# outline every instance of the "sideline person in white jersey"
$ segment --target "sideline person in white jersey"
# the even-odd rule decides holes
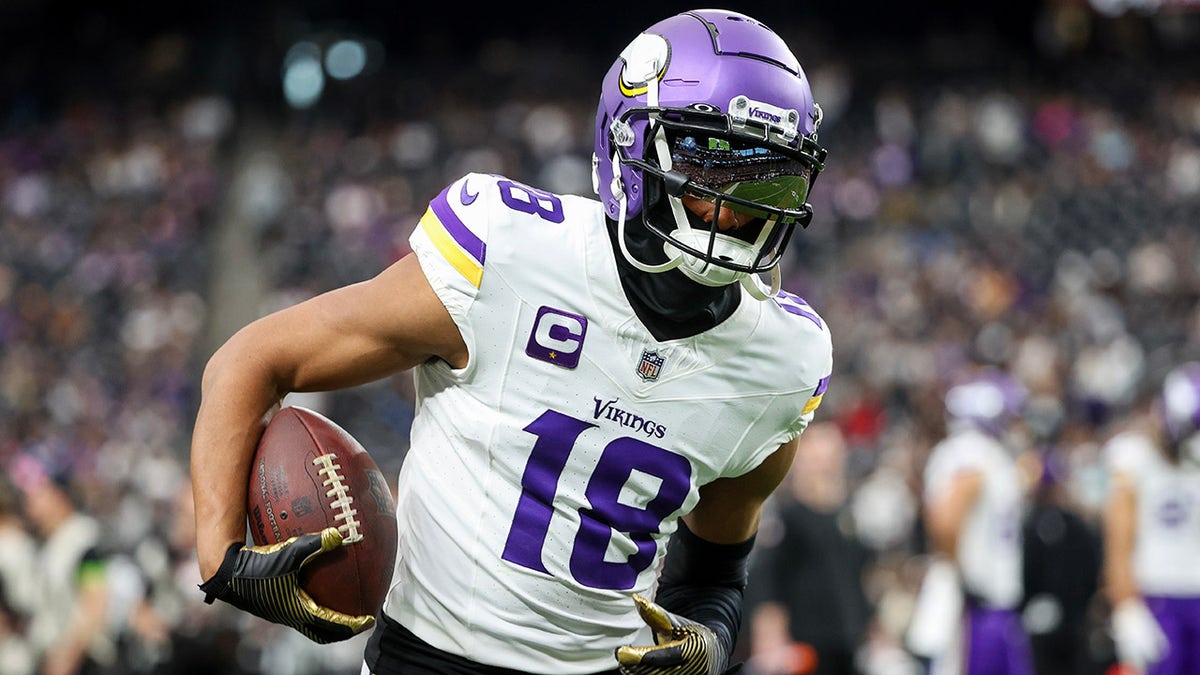
[[[500,175],[467,174],[436,195],[410,239],[413,252],[374,277],[259,319],[238,332],[209,360],[192,445],[199,562],[207,594],[326,642],[374,628],[362,671],[385,675],[417,673],[720,674],[730,670],[750,555],[764,502],[789,471],[798,437],[814,417],[832,370],[831,335],[824,321],[802,298],[779,287],[779,262],[794,231],[813,217],[805,198],[826,157],[815,136],[822,116],[797,59],[779,36],[749,15],[699,9],[661,20],[633,39],[603,78],[597,111],[594,178],[599,200],[547,192]],[[393,587],[380,617],[348,617],[312,605],[296,588],[294,571],[304,558],[340,542],[337,535],[314,533],[272,552],[244,546],[247,468],[265,415],[286,393],[353,386],[415,367],[417,404],[410,445],[398,482],[399,547]]]
[[[1119,662],[1147,675],[1182,675],[1200,672],[1200,432],[1200,362],[1180,365],[1166,375],[1153,412],[1113,437],[1104,448],[1110,475],[1110,493],[1104,516],[1106,586],[1112,606],[1112,633]]]
[[[988,368],[973,373],[949,388],[945,396],[947,436],[932,449],[924,471],[924,516],[934,561],[922,587],[909,636],[910,646],[929,659],[931,675],[1034,675],[1031,647],[1017,610],[1022,597],[1022,525],[1024,485],[1016,459],[1022,448],[1009,438],[1023,415],[1027,394],[1018,381],[1002,371]]]

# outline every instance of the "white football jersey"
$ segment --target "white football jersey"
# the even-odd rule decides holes
[[[1200,596],[1200,497],[1200,470],[1191,466],[1170,464],[1151,439],[1137,432],[1124,432],[1113,437],[1105,446],[1104,455],[1110,470],[1122,472],[1130,478],[1136,494],[1136,536],[1133,554],[1133,571],[1135,583],[1143,594],[1165,596]]]
[[[700,487],[718,478],[745,474],[806,427],[820,402],[832,367],[830,334],[823,320],[800,298],[785,292],[765,303],[746,295],[733,315],[713,329],[693,337],[657,342],[637,319],[622,290],[601,206],[593,199],[551,194],[496,175],[468,174],[435,198],[409,241],[429,281],[458,326],[469,350],[469,365],[457,371],[439,360],[416,369],[417,409],[398,489],[399,547],[395,577],[384,611],[433,646],[487,664],[543,673],[590,673],[615,668],[614,648],[640,639],[652,644],[631,600],[633,592],[653,597],[657,571],[677,518],[695,508]]]
[[[959,571],[966,589],[994,608],[1014,608],[1019,602],[1023,594],[1022,571],[1022,534],[1023,498],[1018,470],[1009,452],[998,440],[975,429],[965,428],[953,432],[933,449],[927,462],[924,477],[926,503],[939,499],[955,476],[968,472],[979,472],[983,478],[983,487],[978,499],[966,517],[959,535],[956,554]]]

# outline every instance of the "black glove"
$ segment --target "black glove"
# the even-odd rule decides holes
[[[652,646],[621,646],[616,649],[615,654],[621,675],[731,675],[740,670],[740,664],[726,671],[730,656],[713,630],[701,624],[668,612],[660,606],[634,593],[633,598],[641,617],[653,630],[656,645]]]
[[[329,527],[318,533],[311,533],[275,544],[260,546],[231,545],[218,571],[198,588],[206,594],[205,601],[210,604],[216,599],[220,599],[240,609],[272,622],[292,627],[318,644],[342,641],[371,628],[375,622],[375,617],[346,615],[318,605],[299,585],[299,571],[317,556],[340,547],[343,538],[337,528]]]

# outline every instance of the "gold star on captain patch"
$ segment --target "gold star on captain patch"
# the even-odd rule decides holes
[[[548,354],[551,359],[556,359],[557,357],[557,353],[552,351]]]

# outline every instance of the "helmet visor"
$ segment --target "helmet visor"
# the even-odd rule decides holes
[[[672,169],[686,175],[693,193],[712,202],[721,196],[724,206],[762,218],[781,214],[784,220],[796,220],[805,213],[805,203],[813,174],[812,162],[777,150],[741,140],[714,135],[699,135],[691,133],[669,134]]]

